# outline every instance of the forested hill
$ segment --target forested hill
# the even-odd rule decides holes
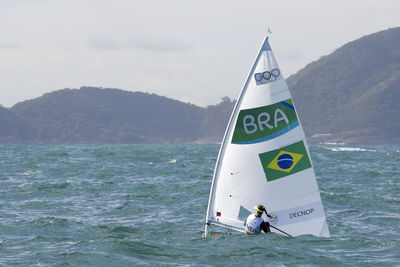
[[[9,109],[0,106],[0,143],[46,143],[50,144],[67,143],[176,143],[215,143],[221,141],[234,104],[229,98],[225,97],[220,104],[204,108],[153,94],[138,92],[129,92],[117,89],[107,89],[84,87],[78,89],[65,89],[46,94],[41,97],[19,103]],[[400,108],[398,104],[400,97],[400,28],[395,28],[366,36],[342,46],[331,54],[311,63],[294,75],[287,79],[302,125],[310,142],[381,143],[400,143]]]
[[[399,104],[400,98],[400,28],[398,27],[366,36],[346,44],[329,55],[321,58],[317,61],[310,64],[287,80],[304,129],[311,142],[322,141],[369,143],[400,143],[400,108]]]
[[[79,89],[65,89],[46,94],[41,97],[16,104],[9,110],[4,108],[0,109],[0,123],[11,130],[0,132],[0,141],[5,142],[40,143],[159,143],[168,142],[175,143],[198,142],[219,142],[234,104],[229,98],[224,98],[220,104],[204,108],[153,94],[138,92],[130,92],[117,89],[106,89],[83,87]],[[21,132],[25,132],[24,136],[17,135]]]

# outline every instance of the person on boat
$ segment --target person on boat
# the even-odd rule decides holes
[[[272,216],[268,214],[264,206],[260,204],[253,208],[255,208],[257,213],[249,215],[245,223],[245,233],[249,235],[256,235],[261,233],[261,231],[264,231],[265,233],[270,232],[270,226],[269,222],[265,222],[262,217],[263,212],[265,211],[267,216],[270,218],[274,218]]]

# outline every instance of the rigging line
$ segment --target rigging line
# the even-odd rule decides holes
[[[293,236],[283,231],[278,228],[271,225],[269,226],[289,236],[291,237]]]

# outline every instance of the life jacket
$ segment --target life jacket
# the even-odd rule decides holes
[[[265,221],[260,217],[256,217],[255,213],[248,216],[248,217],[245,224],[245,233],[249,235],[253,235],[260,234],[261,232],[260,224],[263,222]]]

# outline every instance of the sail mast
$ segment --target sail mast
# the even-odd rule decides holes
[[[262,51],[267,50],[271,50],[268,41],[268,35],[266,35],[257,55],[247,76],[247,78],[242,88],[228,123],[219,152],[216,163],[213,176],[210,193],[207,210],[205,226],[204,237],[207,237],[208,233],[208,227],[210,224],[210,213],[211,209],[212,201],[215,195],[215,190],[216,180],[219,174],[220,168],[220,163],[223,159],[224,153],[226,148],[228,137],[232,129],[233,125],[236,120],[242,100],[252,76],[251,76],[254,71],[259,60],[262,54]]]

